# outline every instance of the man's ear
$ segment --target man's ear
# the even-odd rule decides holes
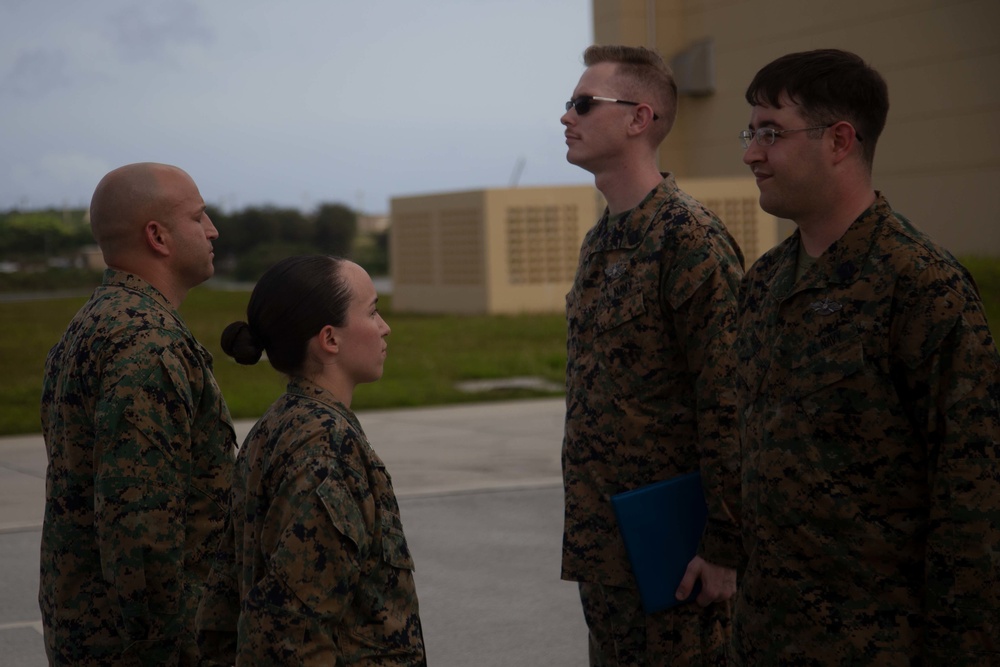
[[[154,254],[166,257],[170,255],[169,238],[169,232],[163,224],[157,221],[148,221],[144,228],[144,239],[151,250]]]
[[[849,123],[845,121],[838,123],[831,127],[833,143],[833,154],[834,162],[838,163],[850,155],[855,147],[859,142],[855,128]]]
[[[654,115],[653,108],[644,103],[634,107],[629,126],[629,132],[634,135],[645,131],[654,121],[653,117]]]

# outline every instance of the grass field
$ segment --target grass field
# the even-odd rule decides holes
[[[1000,340],[1000,258],[970,257],[962,257],[961,262],[971,272],[979,288],[994,340]]]
[[[380,307],[392,330],[384,377],[378,382],[357,388],[353,408],[366,409],[454,403],[547,395],[537,390],[511,389],[472,394],[460,392],[454,385],[463,380],[534,376],[562,385],[565,362],[565,327],[562,315],[504,316],[419,316],[392,312],[391,298],[380,299]],[[0,303],[0,369],[4,375],[0,388],[0,435],[39,432],[38,409],[42,370],[46,354],[87,297],[77,297],[24,302]],[[194,289],[180,311],[196,336],[215,356],[215,373],[234,418],[257,418],[284,389],[285,380],[264,361],[252,367],[240,366],[222,353],[218,343],[220,333],[229,322],[243,319],[248,293]],[[995,339],[1000,337],[1000,259],[962,258],[978,283]]]
[[[441,404],[550,395],[554,394],[530,389],[508,389],[472,394],[454,388],[457,381],[534,375],[562,386],[565,366],[565,324],[562,315],[504,316],[426,316],[392,313],[391,297],[381,297],[379,306],[392,330],[383,380],[360,386],[355,392],[353,408],[366,409]],[[76,297],[0,304],[0,362],[4,378],[0,388],[0,435],[39,432],[38,404],[45,356],[87,297]],[[253,366],[240,366],[222,352],[218,342],[221,332],[231,321],[243,319],[249,293],[193,289],[180,311],[196,337],[211,351],[215,360],[215,374],[234,418],[256,418],[283,392],[286,380],[264,360]]]

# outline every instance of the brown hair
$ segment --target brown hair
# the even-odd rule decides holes
[[[264,273],[253,289],[247,309],[247,322],[234,322],[227,326],[221,337],[221,346],[224,352],[242,365],[256,364],[265,350],[271,366],[289,376],[300,374],[305,362],[308,341],[327,325],[340,327],[345,324],[352,293],[342,274],[344,259],[330,256],[311,255],[290,257],[277,262]]]
[[[853,125],[857,136],[861,141],[863,156],[870,169],[873,162],[876,143],[885,125],[889,107],[888,87],[882,76],[856,54],[836,49],[823,49],[789,54],[773,61],[759,70],[748,87],[745,96],[749,104],[780,108],[779,102],[783,93],[792,101],[801,107],[803,115],[813,123],[820,125],[846,121]]]

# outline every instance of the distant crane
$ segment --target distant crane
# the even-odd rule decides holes
[[[526,158],[522,156],[518,158],[511,175],[508,187],[515,188],[518,186],[519,180],[526,163]]]

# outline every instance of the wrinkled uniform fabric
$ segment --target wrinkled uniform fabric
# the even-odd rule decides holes
[[[42,613],[47,656],[52,665],[87,665],[192,664],[194,660],[194,619],[203,586],[224,525],[235,453],[235,438],[229,413],[213,376],[211,355],[197,342],[166,298],[148,283],[131,274],[108,269],[102,284],[78,313],[46,360],[41,409],[43,433],[47,452],[46,501],[41,547],[39,603]]]
[[[734,610],[734,643],[745,664],[844,665],[1000,665],[1000,466],[1000,363],[973,280],[953,258],[892,209],[882,196],[795,282],[799,232],[763,256],[747,274],[741,299],[738,350],[740,357],[739,405],[743,452],[744,539],[749,561]]]
[[[701,548],[705,560],[734,568],[740,561],[737,517],[739,500],[738,449],[734,387],[736,362],[733,348],[738,288],[744,259],[735,241],[717,217],[679,189],[672,175],[668,175],[635,209],[611,223],[607,212],[584,239],[574,284],[567,297],[567,410],[562,458],[565,488],[565,516],[562,563],[562,579],[631,589],[636,606],[640,600],[610,501],[614,494],[701,469],[709,509],[709,523]],[[656,614],[653,622],[676,627],[660,650],[667,656],[697,663],[702,652],[713,653],[724,643],[729,621],[726,605],[712,605],[703,612],[715,621],[683,629],[670,621],[671,610]]]
[[[712,603],[723,607],[709,614],[696,604],[679,605],[667,613],[646,614],[634,589],[609,586],[593,583],[579,582],[580,594],[585,619],[590,632],[590,664],[596,667],[655,667],[663,665],[686,665],[695,664],[724,667],[728,662],[725,640],[730,636],[728,620],[729,601]],[[677,651],[687,646],[687,652]]]
[[[355,415],[327,391],[306,380],[297,377],[251,431],[238,456],[232,506],[235,562],[227,566],[225,553],[213,572],[211,596],[207,596],[199,617],[202,646],[234,647],[237,665],[425,666],[426,662],[413,573],[414,565],[402,528],[399,509],[385,465],[371,447]],[[227,638],[223,629],[232,622],[235,600],[239,600],[238,638]]]

